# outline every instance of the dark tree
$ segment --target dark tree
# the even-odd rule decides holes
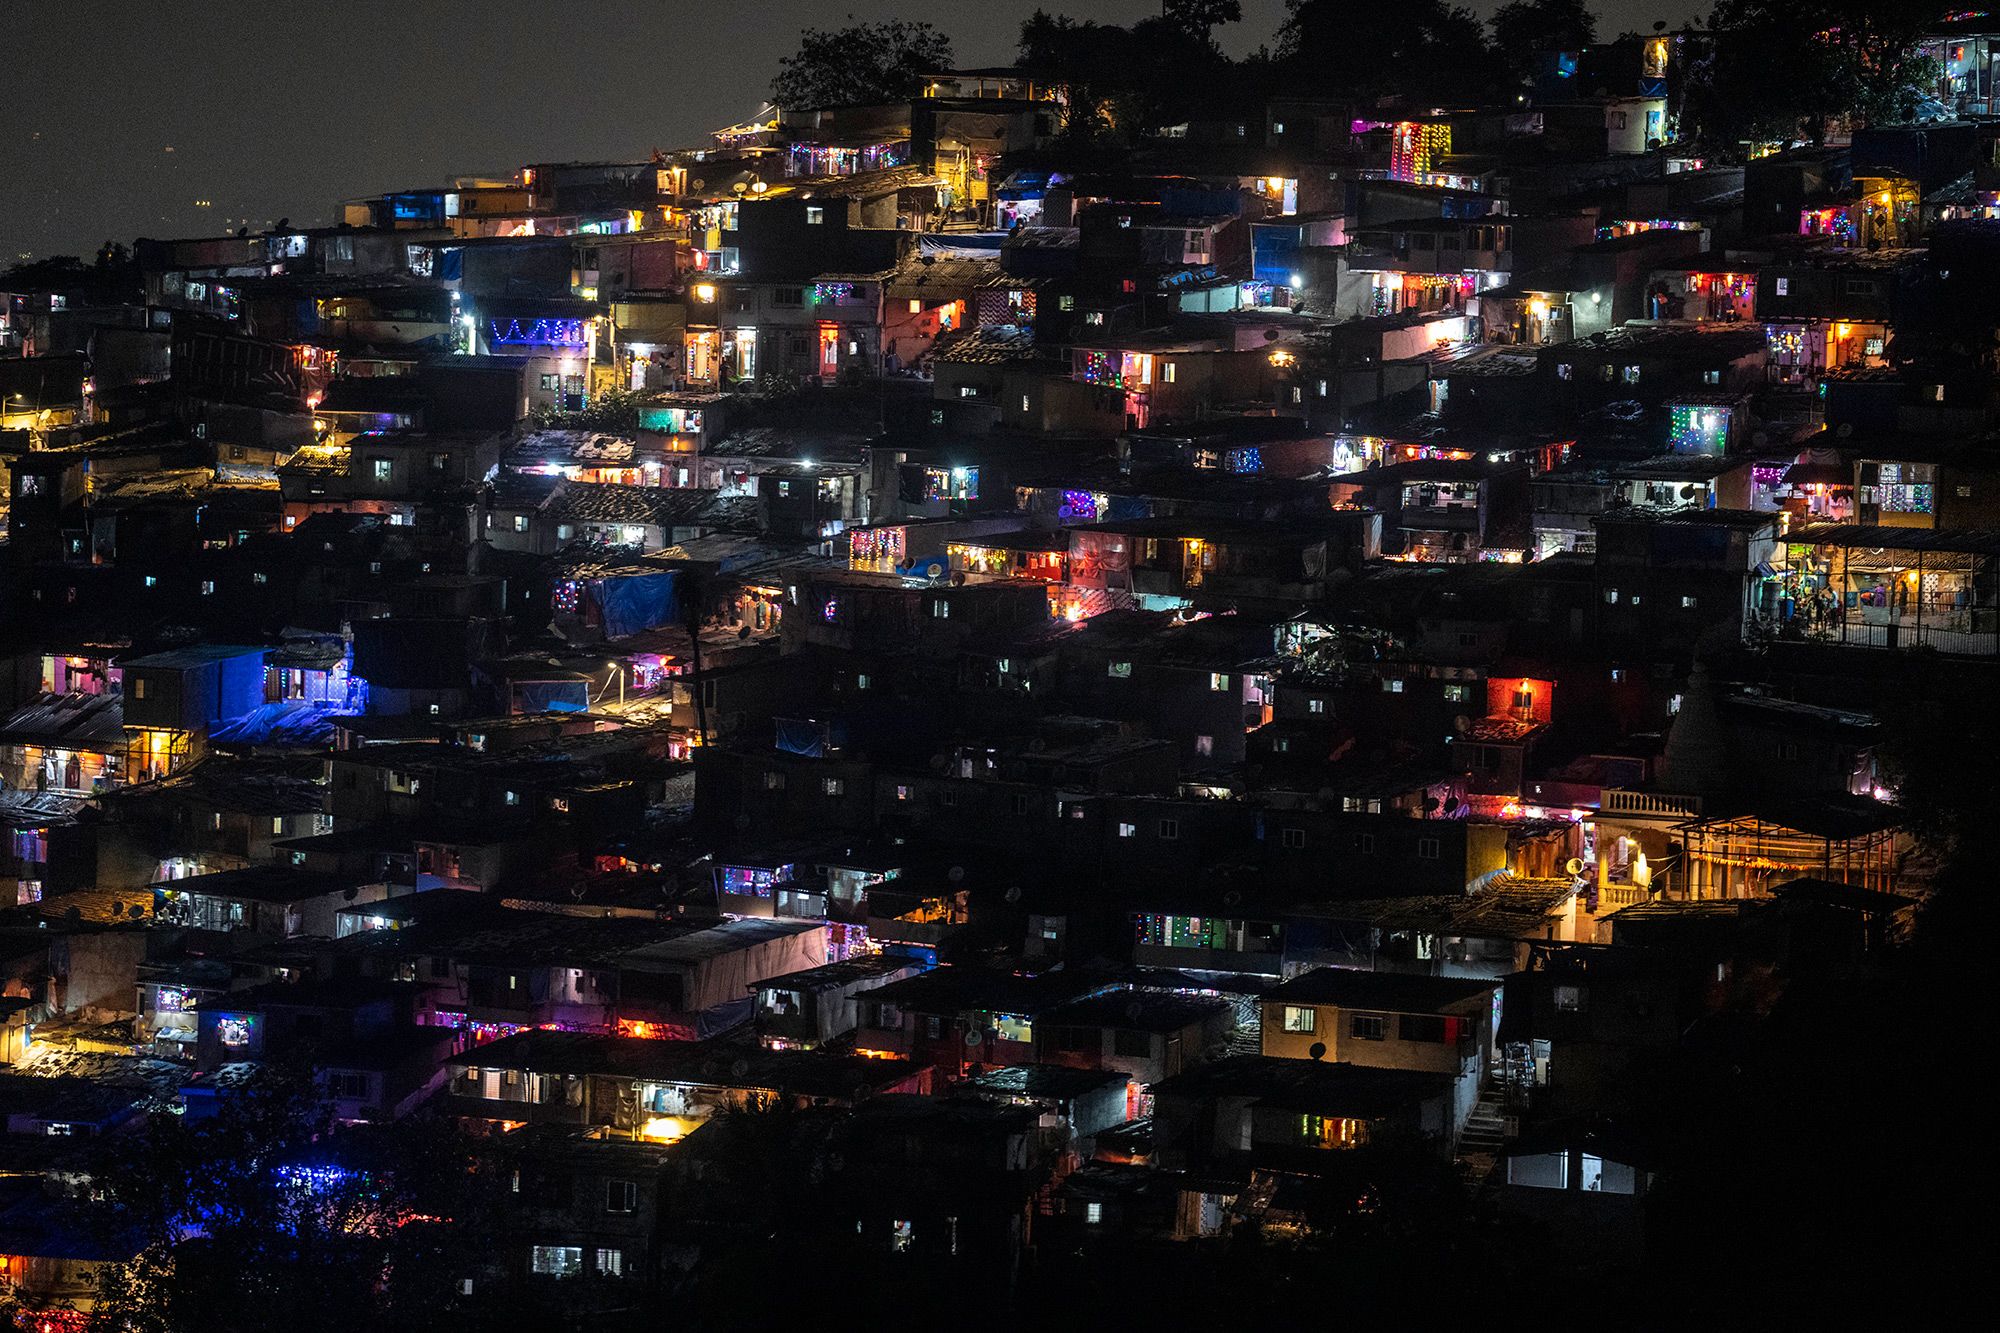
[[[1541,52],[1578,50],[1596,41],[1596,18],[1584,0],[1512,0],[1495,11],[1490,21],[1496,51],[1518,78],[1532,74],[1534,58]]]
[[[1146,19],[1126,28],[1036,11],[1021,25],[1017,66],[1060,93],[1065,106],[1060,138],[1064,148],[1072,150],[1140,137],[1163,125],[1185,118],[1195,106],[1212,105],[1218,88],[1226,87],[1234,70],[1209,36],[1203,21],[1226,6],[1195,6],[1204,11],[1182,20],[1171,16]]]
[[[1213,28],[1242,21],[1242,11],[1240,0],[1163,0],[1161,17],[1168,24],[1205,42],[1211,39]]]
[[[1121,88],[1122,50],[1130,35],[1122,28],[1036,10],[1021,26],[1016,65],[1054,90],[1063,103],[1062,139],[1072,144],[1088,142],[1112,131],[1115,119],[1113,102]]]
[[[472,1316],[505,1287],[491,1261],[492,1214],[504,1190],[500,1168],[448,1122],[407,1119],[385,1134],[332,1133],[306,1076],[281,1073],[227,1096],[218,1115],[195,1123],[159,1114],[137,1135],[120,1136],[93,1173],[98,1199],[91,1217],[101,1233],[131,1246],[132,1261],[99,1267],[97,1319],[106,1327],[130,1330],[281,1328],[293,1331],[423,1327],[440,1317]],[[476,1274],[475,1297],[466,1297],[459,1283]],[[520,1294],[512,1293],[506,1303],[519,1312]]]
[[[1289,16],[1278,32],[1279,53],[1304,86],[1331,92],[1369,96],[1404,94],[1439,103],[1475,101],[1494,84],[1492,56],[1481,21],[1471,10],[1438,0],[1415,0],[1392,6],[1361,0],[1288,0]]]
[[[1821,141],[1830,119],[1851,115],[1866,124],[1910,119],[1937,79],[1936,63],[1918,54],[1919,41],[1942,15],[1944,6],[1901,0],[1718,0],[1710,19],[1714,48],[1691,89],[1690,112],[1702,138],[1723,151],[1743,142]]]
[[[834,30],[807,29],[796,54],[781,59],[779,72],[771,86],[771,98],[780,107],[803,108],[876,104],[906,100],[921,93],[923,75],[950,69],[954,57],[951,40],[928,23],[894,19],[876,23],[856,23]]]

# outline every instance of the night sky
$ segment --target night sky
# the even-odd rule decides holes
[[[13,0],[0,25],[0,256],[90,252],[105,238],[213,234],[247,221],[259,230],[283,215],[299,225],[330,222],[337,200],[441,182],[448,174],[506,173],[531,160],[641,157],[651,149],[696,145],[707,130],[750,115],[802,26],[837,26],[846,16],[927,18],[953,37],[961,65],[1010,63],[1019,24],[1036,0],[767,0],[715,5],[659,0],[487,0],[346,0],[325,6],[278,0],[123,0],[86,6],[67,0]],[[1603,36],[1706,9],[1701,0],[1599,0]],[[1221,34],[1237,54],[1269,41],[1284,12],[1283,0],[1244,0],[1246,20]],[[1040,1],[1044,9],[1126,23],[1155,9],[1149,0]]]

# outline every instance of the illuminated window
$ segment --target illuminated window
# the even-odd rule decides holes
[[[806,215],[805,220],[808,225],[822,225],[825,220],[825,207],[808,205],[805,211]]]
[[[1211,673],[1210,682],[1211,691],[1219,692],[1228,691],[1231,679],[1229,673]]]
[[[1309,1035],[1316,1033],[1316,1008],[1309,1006],[1294,1006],[1288,1005],[1283,1008],[1282,1027],[1283,1032]]]
[[[1128,661],[1115,661],[1109,663],[1107,667],[1107,676],[1116,679],[1129,679],[1132,674],[1132,663]]]
[[[577,1246],[534,1245],[531,1249],[531,1271],[536,1274],[565,1278],[580,1276],[582,1268],[582,1248]]]

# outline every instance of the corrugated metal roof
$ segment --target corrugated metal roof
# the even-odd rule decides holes
[[[0,720],[0,743],[55,745],[69,749],[109,752],[123,745],[122,697],[115,694],[88,695],[41,693]]]

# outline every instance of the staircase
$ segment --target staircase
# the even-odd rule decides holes
[[[1494,1170],[1504,1142],[1504,1113],[1499,1087],[1490,1083],[1482,1091],[1460,1135],[1456,1157],[1467,1183],[1476,1190],[1486,1184]]]
[[[1229,1037],[1225,1054],[1229,1056],[1262,1054],[1261,1022],[1261,1006],[1248,1006],[1248,1016],[1234,1027]]]

